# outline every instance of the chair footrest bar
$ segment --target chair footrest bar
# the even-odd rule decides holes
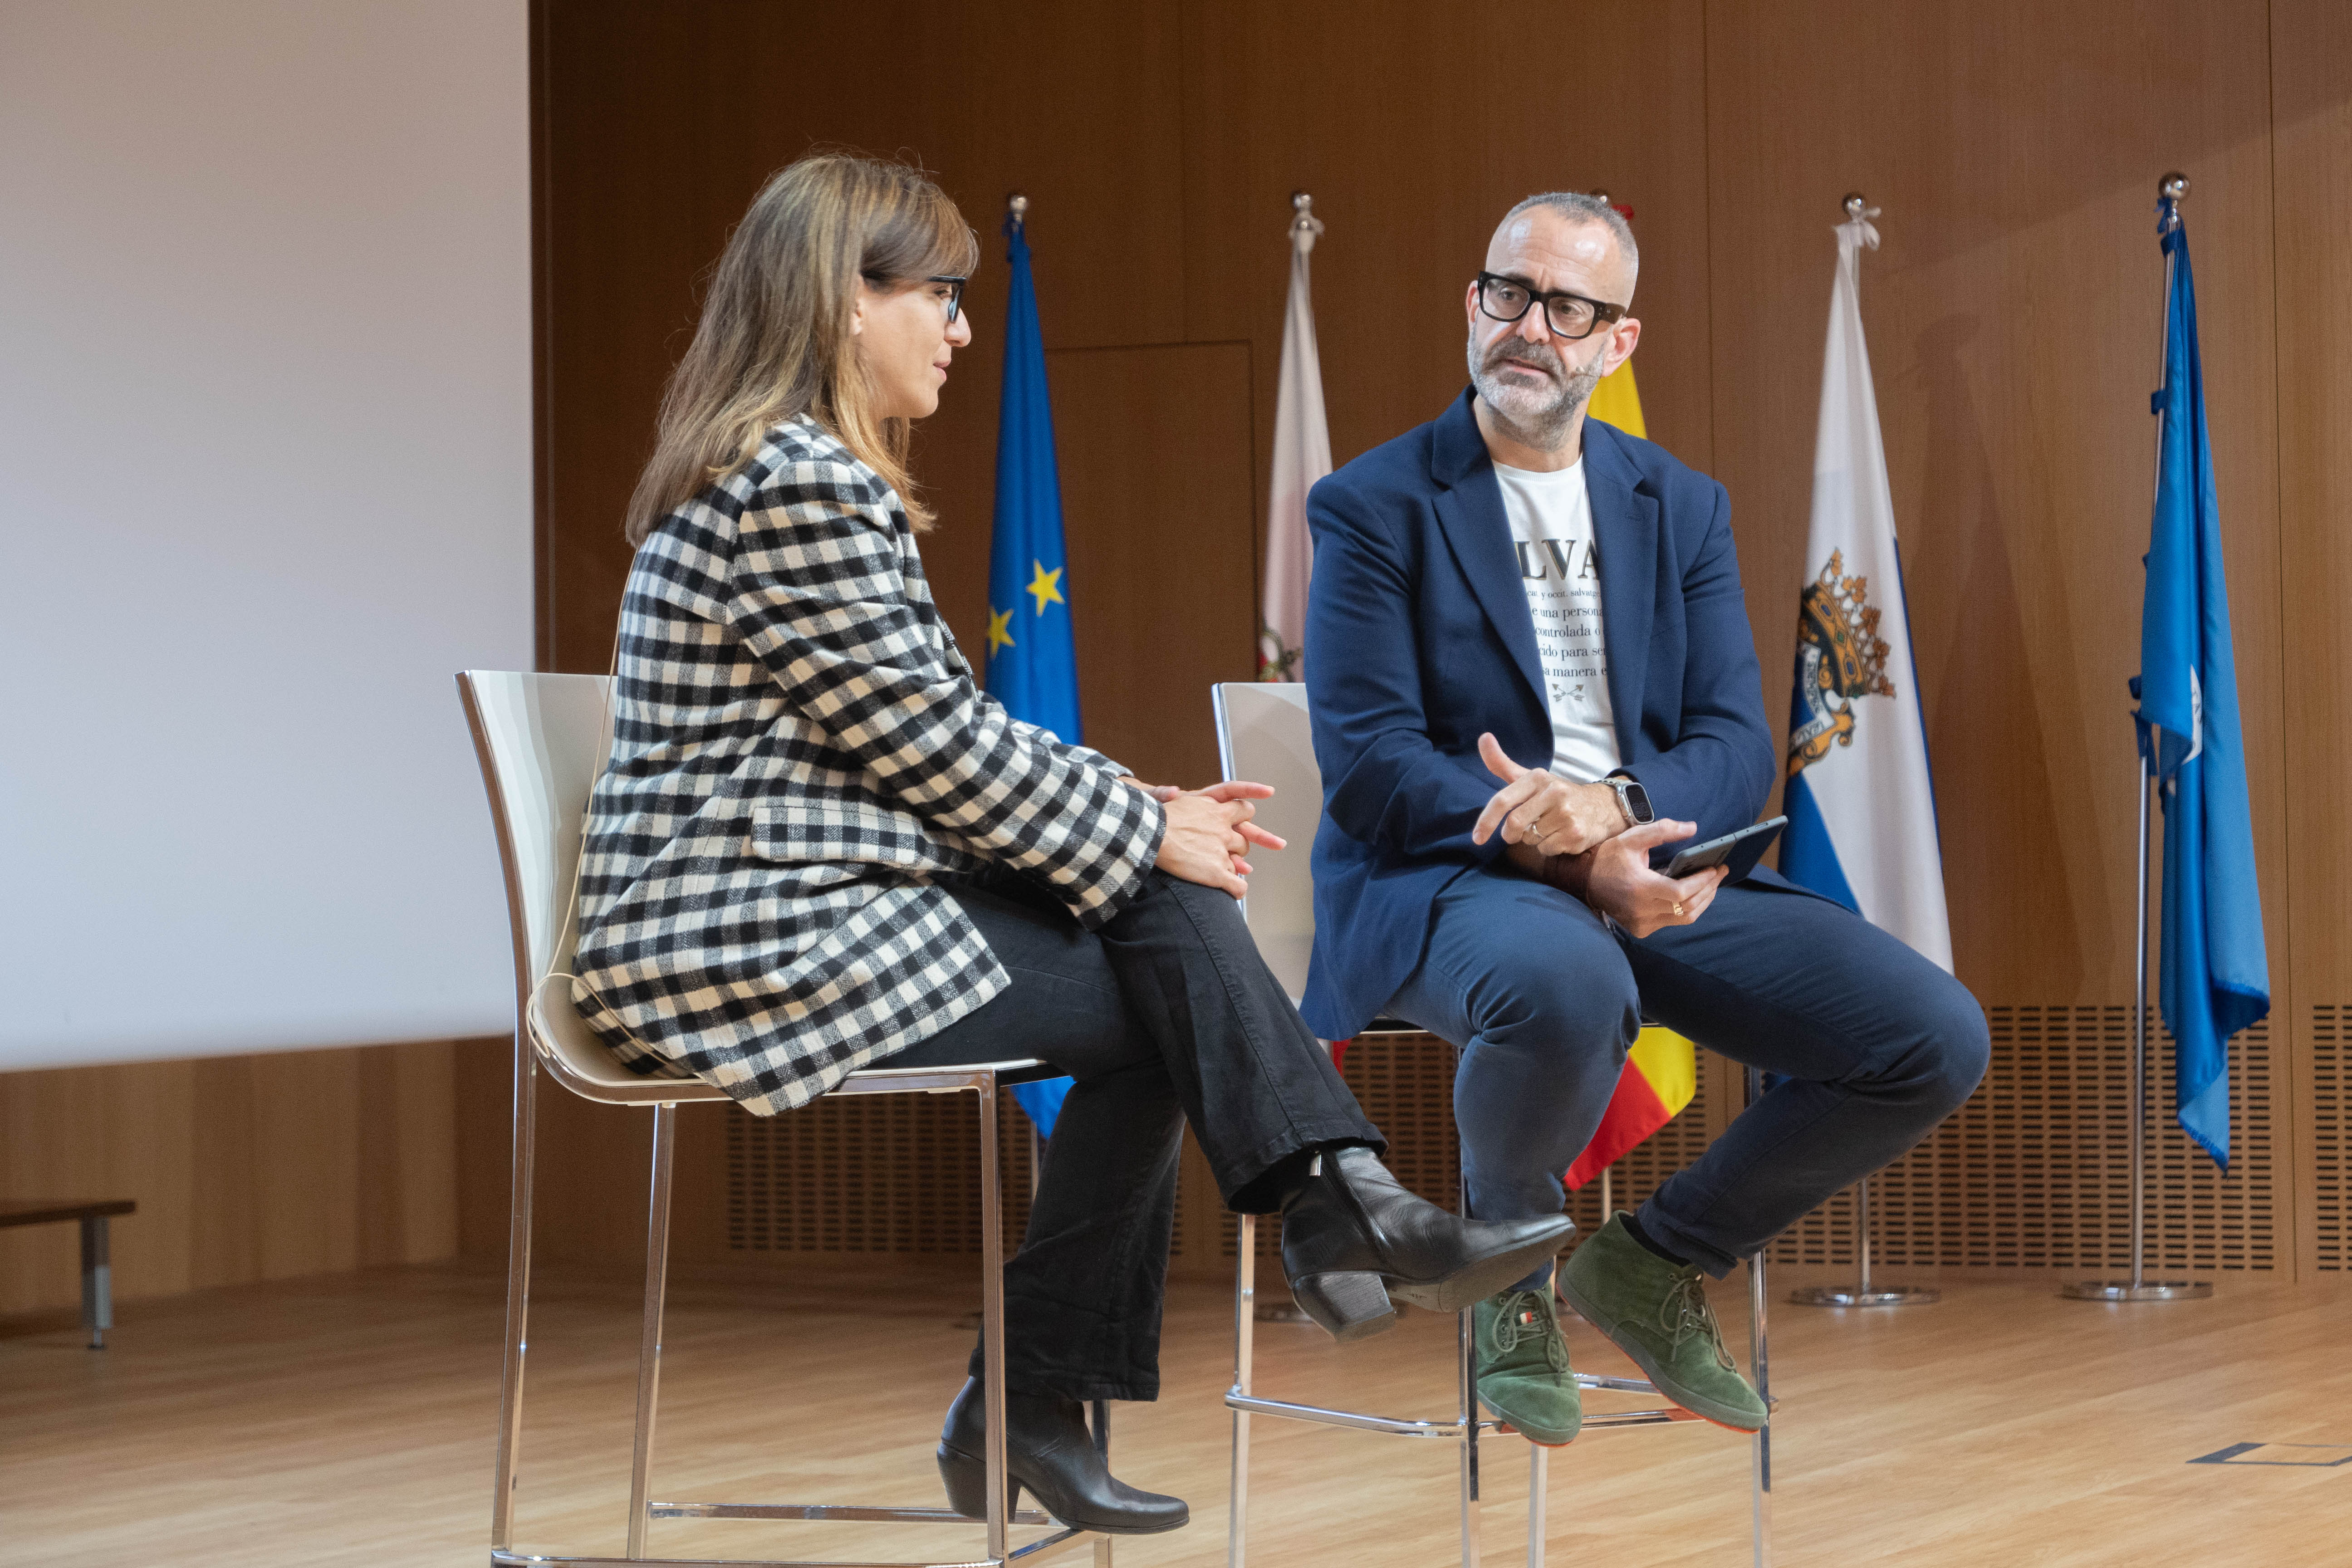
[[[656,1502],[648,1503],[649,1515],[659,1520],[679,1518],[930,1523],[972,1525],[984,1521],[946,1508],[823,1504],[691,1502]],[[1022,1509],[1011,1515],[1009,1522],[1024,1525],[1057,1524],[1050,1515],[1034,1509]]]
[[[1224,1402],[1229,1408],[1237,1411],[1402,1436],[1458,1438],[1464,1435],[1465,1424],[1459,1418],[1433,1421],[1396,1418],[1266,1399],[1229,1391]],[[1474,1425],[1484,1427],[1490,1424],[1480,1422]]]
[[[1588,1432],[1600,1429],[1652,1426],[1676,1423],[1703,1422],[1705,1418],[1679,1407],[1668,1406],[1664,1408],[1636,1411],[1588,1413],[1582,1416],[1581,1429]]]
[[[1041,1562],[1097,1541],[1113,1539],[1098,1532],[1069,1528],[1066,1529],[1024,1546],[1009,1551],[1005,1559],[1006,1563],[1029,1563]]]
[[[948,1563],[898,1560],[728,1559],[657,1557],[625,1558],[493,1551],[489,1555],[493,1568],[1009,1568],[1009,1564],[1041,1563],[1102,1538],[1097,1532],[1067,1528],[1012,1552],[1003,1558],[962,1559]],[[959,1522],[969,1524],[974,1521],[957,1515]]]
[[[1003,1568],[1005,1560],[963,1559],[950,1563],[896,1560],[722,1559],[659,1557],[635,1558],[492,1552],[490,1561],[494,1568]]]
[[[1573,1379],[1580,1389],[1654,1394],[1658,1392],[1653,1384],[1643,1379],[1603,1376],[1576,1373]]]

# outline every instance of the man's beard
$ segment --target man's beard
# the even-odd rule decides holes
[[[1531,343],[1513,333],[1497,340],[1482,359],[1475,332],[1468,342],[1467,357],[1474,387],[1491,411],[1509,428],[1530,445],[1547,448],[1556,446],[1601,379],[1601,353],[1574,372],[1566,370],[1558,351],[1549,343]],[[1506,379],[1497,370],[1499,361],[1512,357],[1543,368],[1553,378],[1549,386],[1531,385],[1522,379]]]

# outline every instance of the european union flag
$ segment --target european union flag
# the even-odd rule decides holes
[[[1034,723],[1073,743],[1083,741],[1055,454],[1041,333],[1028,247],[1021,217],[1009,215],[1005,224],[1010,277],[990,574],[985,686],[1013,718]],[[1015,1086],[1014,1098],[1047,1138],[1072,1081],[1066,1078]]]
[[[2140,676],[2133,683],[2141,756],[2154,771],[2165,816],[2159,991],[2161,1012],[2175,1038],[2177,1116],[2183,1128],[2226,1170],[2229,1157],[2228,1040],[2270,1011],[2267,963],[2254,859],[2221,535],[2204,410],[2189,250],[2175,201],[2160,203],[2162,247],[2171,259],[2163,384],[2151,402],[2162,419],[2157,489],[2144,602]]]

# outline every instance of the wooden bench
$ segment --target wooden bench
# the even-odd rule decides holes
[[[0,1200],[0,1228],[79,1220],[81,1231],[82,1320],[90,1335],[90,1349],[104,1349],[104,1332],[112,1326],[109,1240],[109,1218],[135,1212],[135,1203],[130,1200],[82,1202],[21,1200]]]

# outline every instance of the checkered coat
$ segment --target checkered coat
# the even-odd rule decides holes
[[[1089,928],[1108,921],[1142,887],[1165,829],[1161,808],[1105,757],[1016,720],[978,686],[933,603],[899,498],[838,441],[805,417],[772,428],[755,461],[666,518],[637,552],[623,602],[613,754],[591,800],[573,992],[585,1017],[625,1061],[645,1073],[692,1072],[764,1115],[803,1105],[860,1067],[927,1037],[999,994],[1008,976],[940,880],[1008,866],[1050,889]]]

